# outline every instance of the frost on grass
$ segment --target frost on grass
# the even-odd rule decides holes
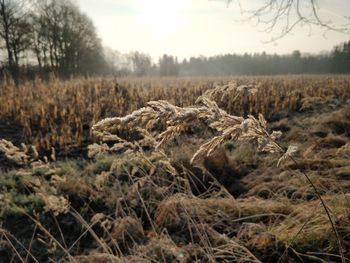
[[[109,118],[103,120],[94,125],[92,129],[94,135],[100,137],[104,141],[114,137],[120,143],[127,145],[127,141],[123,140],[116,135],[119,131],[126,128],[131,131],[141,129],[147,134],[146,138],[156,144],[155,149],[159,149],[176,137],[182,134],[191,127],[195,127],[199,123],[204,123],[209,127],[217,131],[218,135],[202,145],[193,156],[191,160],[192,164],[199,165],[201,160],[206,157],[211,155],[214,151],[228,141],[256,141],[258,145],[258,150],[263,152],[274,153],[284,153],[283,149],[275,142],[282,134],[278,131],[274,131],[270,134],[267,130],[267,122],[261,113],[258,119],[251,115],[245,118],[228,114],[227,112],[219,108],[216,102],[211,100],[204,96],[200,96],[196,101],[196,105],[188,107],[177,107],[166,101],[152,101],[147,104],[147,107],[143,108],[123,117]],[[108,151],[106,145],[94,146],[90,148],[92,157],[98,152]],[[156,129],[160,122],[164,124],[164,129],[160,131]]]

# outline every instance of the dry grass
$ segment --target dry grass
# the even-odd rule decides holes
[[[38,150],[49,150],[53,147],[60,150],[88,144],[90,140],[90,129],[99,119],[115,116],[122,116],[145,106],[148,101],[159,100],[165,100],[180,107],[192,105],[201,94],[210,89],[207,93],[208,98],[217,102],[218,106],[231,114],[245,117],[249,114],[256,115],[261,112],[268,120],[279,118],[289,113],[306,108],[304,104],[307,102],[314,107],[318,106],[311,102],[316,99],[336,105],[346,102],[349,98],[350,90],[348,76],[342,77],[300,77],[248,78],[240,77],[227,85],[222,85],[229,80],[224,78],[178,79],[120,79],[116,80],[88,79],[73,80],[62,82],[54,79],[48,83],[40,81],[29,82],[16,87],[12,82],[2,83],[0,90],[0,117],[4,124],[9,121],[13,126],[17,125],[20,130],[13,134],[9,131],[8,138],[35,145]],[[254,86],[241,86],[250,83]]]
[[[185,80],[179,81],[173,80],[159,81],[155,79],[122,79],[117,81],[113,80],[93,79],[82,79],[63,82],[54,80],[47,83],[39,81],[25,83],[17,87],[12,83],[2,83],[0,90],[0,116],[2,120],[10,121],[19,125],[21,129],[19,137],[36,146],[38,150],[42,149],[49,150],[53,147],[63,149],[84,144],[89,138],[89,131],[92,125],[102,118],[123,115],[143,106],[150,100],[159,99],[167,99],[179,105],[190,105],[205,90],[212,87],[213,82],[206,80]]]
[[[36,81],[37,94],[29,84],[18,87],[28,98],[16,98],[9,83],[0,101],[7,101],[0,114],[1,118],[12,118],[24,127],[30,127],[31,134],[27,139],[41,149],[23,144],[20,148],[5,140],[0,143],[1,157],[17,170],[2,173],[0,180],[0,222],[3,229],[0,233],[0,260],[18,262],[228,262],[340,262],[350,257],[349,228],[349,157],[348,108],[344,106],[349,97],[349,80],[347,76],[333,78],[325,77],[238,78],[226,85],[222,79],[118,80],[118,86],[111,80],[76,80],[64,83],[54,82],[49,86]],[[87,144],[87,159],[59,162],[62,148],[80,144],[85,140]],[[41,98],[45,90],[49,94],[56,94],[53,100]],[[320,196],[326,205],[329,217],[320,203]],[[343,255],[338,251],[339,240],[343,249]],[[61,127],[74,127],[68,132]],[[36,134],[41,128],[45,135]],[[20,111],[27,114],[20,119]],[[331,217],[335,229],[328,221]],[[334,228],[338,234],[338,241],[334,234]],[[39,141],[46,137],[50,142]],[[60,145],[57,138],[66,142]],[[239,191],[232,186],[240,187]]]

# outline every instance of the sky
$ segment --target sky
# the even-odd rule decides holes
[[[350,35],[334,32],[326,32],[321,28],[302,25],[297,27],[285,37],[276,41],[270,41],[273,37],[277,36],[279,28],[273,33],[264,32],[261,24],[257,24],[255,20],[245,21],[247,16],[242,15],[240,7],[234,0],[228,6],[225,1],[215,0],[76,0],[81,9],[85,13],[93,20],[99,36],[102,40],[103,45],[123,53],[127,53],[131,51],[138,51],[150,54],[154,60],[164,54],[168,54],[176,56],[180,59],[203,55],[208,56],[230,53],[239,54],[261,52],[284,54],[290,53],[295,50],[299,50],[304,53],[315,53],[332,49],[337,44],[350,40]],[[330,20],[339,25],[346,22],[343,16],[349,16],[350,6],[350,0],[318,0],[319,13],[326,22]],[[252,0],[248,1],[241,1],[243,10],[250,10],[255,7],[260,6],[267,0]]]

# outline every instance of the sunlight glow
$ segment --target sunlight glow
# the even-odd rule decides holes
[[[184,12],[184,8],[186,4],[186,0],[139,0],[142,10],[140,18],[141,25],[158,37],[164,37],[173,34],[177,32],[184,26],[185,20]]]

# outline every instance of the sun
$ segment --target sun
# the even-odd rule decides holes
[[[158,37],[161,37],[173,34],[180,30],[183,26],[185,21],[184,13],[183,15],[186,0],[138,0],[142,8],[140,19],[141,24],[148,30]]]

